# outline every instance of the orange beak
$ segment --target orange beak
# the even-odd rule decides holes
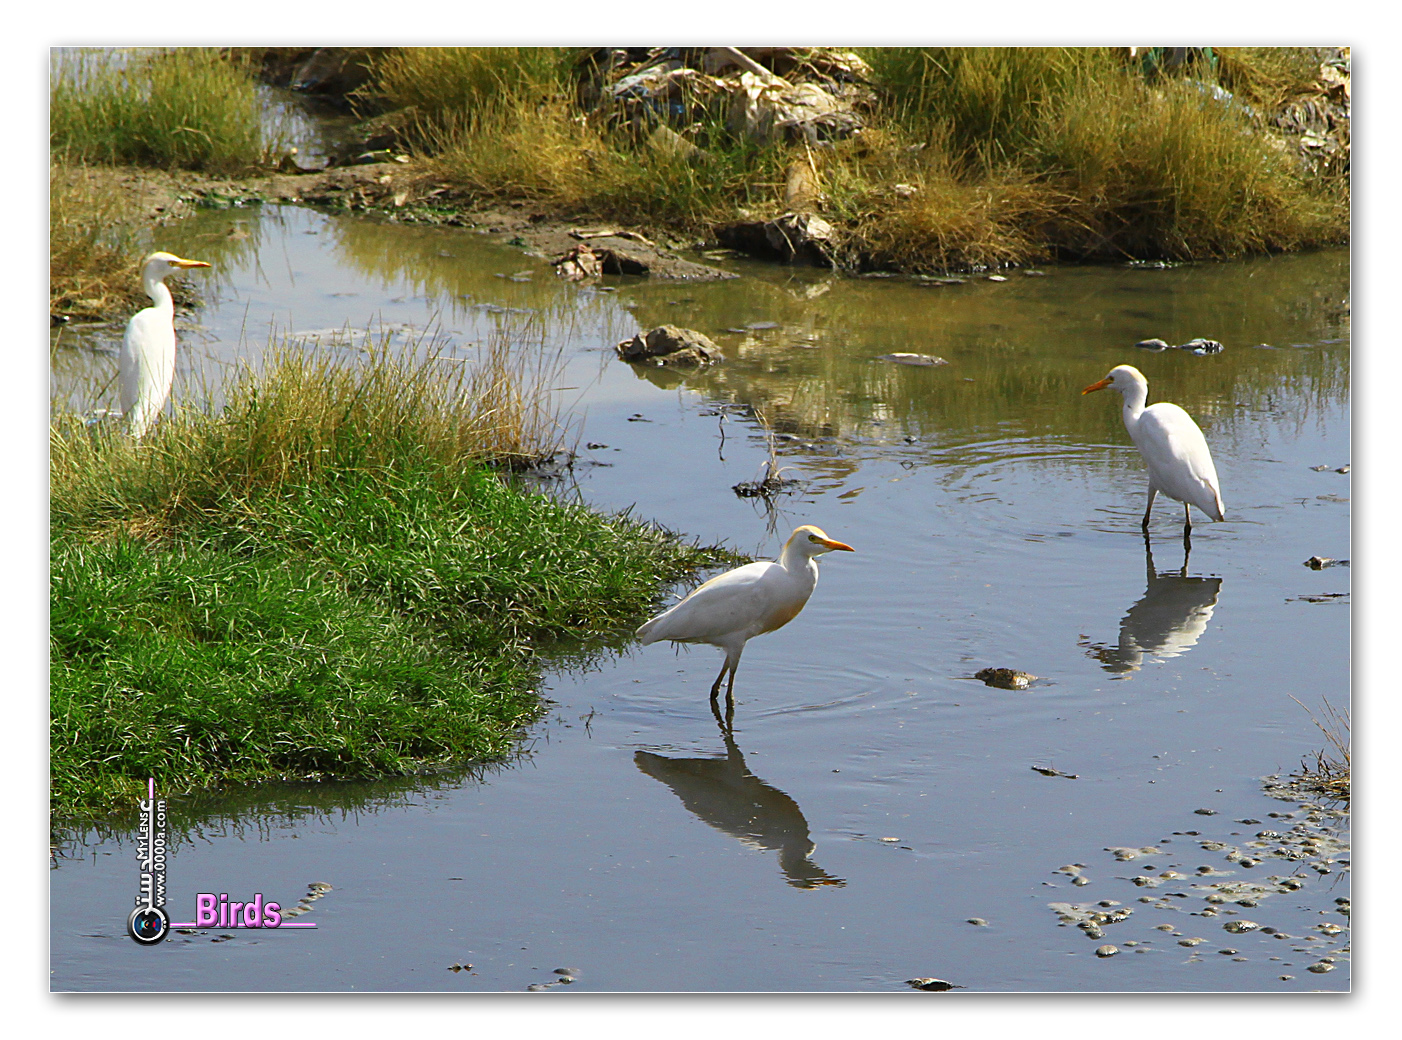
[[[1085,388],[1082,392],[1083,396],[1092,392],[1102,390],[1108,387],[1112,384],[1112,380],[1107,377]]]
[[[852,547],[839,541],[828,539],[824,539],[820,542],[832,550],[855,551]]]
[[[208,268],[212,266],[208,263],[202,261],[192,260],[178,259],[171,262],[173,265],[183,269],[196,268]]]

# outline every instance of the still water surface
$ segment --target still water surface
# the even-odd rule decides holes
[[[908,991],[904,980],[933,975],[974,990],[1347,990],[1348,878],[1347,820],[1266,795],[1260,777],[1289,771],[1323,742],[1306,710],[1349,703],[1349,568],[1306,569],[1307,557],[1349,557],[1349,372],[1348,255],[1339,252],[1167,269],[1063,268],[938,288],[733,262],[739,280],[694,285],[609,277],[602,288],[558,285],[546,262],[467,231],[428,230],[273,206],[205,214],[173,229],[160,247],[215,263],[204,307],[183,332],[176,398],[207,394],[225,367],[287,332],[339,352],[364,341],[334,330],[388,330],[406,344],[429,328],[444,356],[465,358],[501,325],[530,321],[565,361],[558,383],[581,449],[567,488],[602,510],[628,508],[689,535],[770,557],[797,523],[814,523],[858,550],[822,558],[820,587],[797,621],[748,645],[737,677],[734,737],[722,733],[706,702],[720,652],[632,646],[556,667],[542,681],[551,706],[514,762],[426,780],[275,788],[172,801],[171,910],[189,921],[197,891],[295,902],[313,881],[334,886],[304,916],[317,930],[179,934],[153,952],[124,936],[136,879],[130,824],[74,830],[51,872],[51,969],[55,989],[520,990],[577,974],[551,990]],[[1186,555],[1178,506],[1160,499],[1148,545],[1138,529],[1146,478],[1111,395],[1078,393],[1120,362],[1142,368],[1153,400],[1174,400],[1199,419],[1215,455],[1229,522],[1198,522]],[[632,369],[611,355],[616,341],[665,321],[711,334],[730,360],[699,374]],[[53,352],[54,395],[82,407],[107,402],[118,333],[65,334]],[[761,474],[771,444],[756,414],[767,420],[784,475],[802,481],[769,508],[730,489]],[[1136,352],[1140,338],[1223,341],[1218,356]],[[1040,678],[1024,691],[998,690],[970,677],[988,666],[1019,668]],[[871,360],[894,350],[942,356],[946,366],[911,368]],[[1088,935],[1077,913],[1134,911]],[[1267,893],[1198,887],[1269,880]],[[1243,918],[1272,930],[1224,931]]]

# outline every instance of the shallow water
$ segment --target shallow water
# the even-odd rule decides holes
[[[823,557],[820,588],[795,622],[748,645],[737,677],[734,740],[724,737],[706,702],[720,652],[636,646],[544,677],[551,708],[514,763],[413,782],[273,788],[172,802],[171,912],[191,920],[196,891],[296,900],[312,881],[334,886],[304,916],[317,930],[178,934],[152,952],[123,933],[135,881],[130,824],[75,830],[51,872],[51,964],[55,989],[523,990],[573,967],[578,990],[905,990],[907,978],[937,976],[973,990],[1347,990],[1348,882],[1347,820],[1266,795],[1260,777],[1289,771],[1324,743],[1308,712],[1348,704],[1350,569],[1307,570],[1309,556],[1349,557],[1349,382],[1348,257],[1343,252],[1162,269],[1047,267],[1044,274],[937,287],[733,262],[739,280],[693,286],[608,277],[601,288],[558,285],[546,261],[474,235],[268,206],[206,214],[175,229],[162,247],[214,263],[205,306],[182,334],[177,399],[208,393],[224,368],[287,331],[336,351],[359,348],[335,329],[395,330],[403,343],[430,326],[444,355],[466,358],[499,324],[532,320],[565,359],[560,392],[579,433],[576,492],[601,509],[626,508],[693,536],[768,557],[796,524],[814,522],[858,550]],[[1197,521],[1186,561],[1178,506],[1159,499],[1148,549],[1139,529],[1145,479],[1112,395],[1078,391],[1126,361],[1200,420],[1215,454],[1229,522]],[[614,342],[666,320],[711,334],[730,360],[702,373],[634,370],[611,356]],[[55,396],[84,408],[106,402],[119,330],[65,331],[54,351]],[[769,508],[730,489],[759,476],[770,449],[756,410],[768,421],[783,474],[803,482]],[[1208,885],[1294,876],[1301,887],[1207,903]],[[1134,912],[1090,937],[1064,906],[1105,900]],[[1040,678],[1024,691],[999,690],[969,677],[988,666],[1019,668]],[[1220,339],[1223,354],[1141,353],[1134,341]],[[916,368],[871,360],[894,350],[939,355],[948,365]],[[1222,925],[1241,918],[1273,929],[1233,934]]]

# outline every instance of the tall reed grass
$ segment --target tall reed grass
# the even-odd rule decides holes
[[[249,63],[212,48],[179,48],[151,51],[87,49],[56,49],[50,61],[50,146],[53,156],[69,162],[125,164],[191,169],[221,174],[238,174],[269,163],[286,143],[265,121]]]

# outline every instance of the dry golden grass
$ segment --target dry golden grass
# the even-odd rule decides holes
[[[550,391],[561,357],[545,349],[532,327],[499,329],[475,361],[440,360],[430,341],[417,359],[392,353],[381,343],[367,357],[281,345],[272,349],[258,369],[243,365],[218,396],[226,403],[216,412],[180,407],[137,444],[115,422],[91,426],[80,416],[59,413],[51,422],[51,516],[56,524],[95,529],[114,524],[130,533],[155,538],[191,515],[207,511],[225,512],[257,492],[335,471],[390,471],[407,459],[449,467],[480,462],[517,468],[550,456],[561,448],[564,436]]]
[[[1323,722],[1311,712],[1311,718],[1326,738],[1329,746],[1315,753],[1312,762],[1308,756],[1302,761],[1300,773],[1293,775],[1300,785],[1318,793],[1348,803],[1351,797],[1351,725],[1348,711],[1339,712],[1324,698]],[[1303,703],[1292,696],[1303,707]]]
[[[100,319],[143,306],[146,298],[139,279],[141,226],[145,223],[142,211],[128,195],[113,191],[86,168],[53,164],[50,168],[50,310],[81,319]]]

